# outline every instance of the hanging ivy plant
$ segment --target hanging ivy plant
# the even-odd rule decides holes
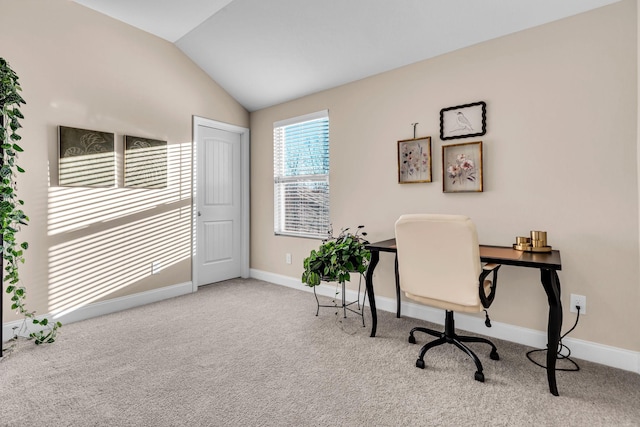
[[[19,108],[26,102],[20,94],[21,90],[18,76],[4,59],[0,57],[0,222],[2,237],[2,247],[3,283],[7,285],[6,293],[11,295],[11,309],[15,310],[25,317],[22,327],[14,334],[14,339],[25,334],[37,344],[54,342],[59,328],[63,325],[59,322],[51,322],[46,318],[38,319],[33,311],[28,311],[25,305],[26,289],[21,284],[19,273],[19,266],[25,262],[24,253],[28,248],[28,242],[18,243],[17,234],[22,226],[27,226],[29,219],[22,209],[24,201],[19,198],[16,180],[17,175],[26,171],[17,164],[18,154],[24,151],[19,144],[21,138],[17,131],[21,127],[20,120],[24,118]],[[38,326],[37,331],[29,332],[28,321]]]

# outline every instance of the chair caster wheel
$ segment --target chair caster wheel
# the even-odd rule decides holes
[[[412,344],[415,344],[416,342],[416,340],[414,336],[412,335],[410,335],[408,339],[408,342]]]
[[[476,373],[475,371],[475,380],[480,382],[484,382],[485,380],[484,374],[481,372],[477,371]]]
[[[424,360],[420,359],[419,358],[416,362],[416,367],[424,370],[425,366]]]
[[[490,359],[495,360],[500,360],[499,354],[498,354],[496,350],[492,350],[490,354]]]

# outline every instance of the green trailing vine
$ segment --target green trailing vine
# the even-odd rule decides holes
[[[6,293],[11,295],[11,308],[25,317],[22,327],[14,334],[13,340],[26,333],[37,344],[54,342],[61,324],[60,322],[51,322],[46,318],[38,319],[33,311],[28,311],[25,304],[26,290],[21,284],[19,273],[19,267],[25,262],[24,253],[28,248],[28,242],[19,243],[16,235],[22,227],[28,225],[29,218],[21,208],[25,202],[18,197],[16,178],[18,174],[26,171],[17,164],[18,154],[24,151],[18,143],[21,139],[18,131],[21,127],[20,120],[25,118],[19,108],[26,103],[20,94],[22,90],[17,75],[3,58],[0,58],[0,145],[1,149],[0,168],[0,222],[2,235],[3,283],[7,285]],[[29,332],[28,322],[38,326],[36,332]]]

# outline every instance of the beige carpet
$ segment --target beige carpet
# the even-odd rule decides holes
[[[56,344],[38,347],[22,342],[12,353],[0,360],[0,426],[444,426],[640,426],[640,375],[578,360],[581,372],[558,372],[559,398],[549,394],[544,370],[526,360],[526,347],[494,339],[502,360],[492,361],[483,345],[473,344],[484,364],[486,383],[473,381],[474,365],[467,356],[449,344],[427,352],[425,371],[414,367],[419,346],[407,343],[408,329],[423,322],[408,318],[396,319],[392,313],[380,312],[377,338],[369,338],[370,318],[365,329],[355,315],[343,320],[330,308],[321,309],[319,318],[315,316],[315,301],[312,294],[254,280],[238,279],[201,288],[197,293],[65,326]],[[418,336],[418,344],[425,342],[425,336]]]

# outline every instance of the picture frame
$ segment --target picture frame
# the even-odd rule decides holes
[[[115,187],[115,138],[113,133],[62,126],[58,127],[59,147],[59,170],[58,177],[60,186],[77,187]]]
[[[130,188],[159,189],[167,187],[167,141],[152,139],[128,135],[124,135],[124,186]]]
[[[445,108],[440,111],[440,140],[447,140],[486,135],[486,103],[481,101],[473,103]]]
[[[397,146],[398,172],[398,183],[403,184],[432,182],[432,165],[431,142],[431,136],[417,138],[398,141]]]
[[[483,149],[482,141],[456,144],[442,146],[442,159],[443,193],[473,192],[483,192]]]

